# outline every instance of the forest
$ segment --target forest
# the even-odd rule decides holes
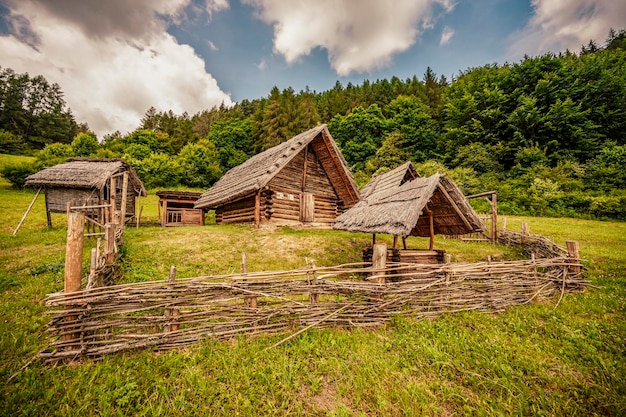
[[[450,81],[429,68],[421,78],[365,80],[359,85],[336,83],[333,88],[322,92],[273,88],[267,97],[242,101],[230,107],[222,105],[190,115],[148,108],[135,130],[124,134],[117,132],[98,139],[85,123],[77,123],[64,100],[60,86],[48,83],[43,77],[17,73],[7,68],[0,68],[0,153],[34,155],[35,162],[6,166],[1,174],[19,188],[27,175],[63,161],[70,157],[122,157],[133,166],[148,188],[184,186],[207,189],[227,171],[252,156],[321,123],[326,123],[348,162],[360,187],[372,177],[411,159],[422,176],[440,172],[451,176],[467,194],[497,189],[500,212],[505,214],[626,219],[626,109],[626,31],[611,31],[603,45],[591,41],[578,51],[527,57],[516,63],[492,64],[467,69]]]

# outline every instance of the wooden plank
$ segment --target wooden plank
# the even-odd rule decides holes
[[[313,222],[315,219],[315,200],[313,194],[309,193],[304,193],[302,197],[301,218],[302,222]]]

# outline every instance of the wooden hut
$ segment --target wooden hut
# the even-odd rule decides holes
[[[74,205],[102,205],[114,198],[116,202],[116,206],[119,211],[122,206],[122,201],[126,202],[126,217],[134,217],[136,204],[135,197],[147,195],[144,185],[130,165],[121,159],[108,159],[77,158],[69,160],[65,163],[50,167],[29,176],[26,180],[26,185],[43,188],[45,192],[46,211],[48,220],[48,225],[51,226],[51,218],[50,213],[65,213],[68,202]],[[125,181],[123,180],[125,173],[127,177],[126,186],[126,198],[123,198]]]
[[[434,234],[462,234],[483,231],[483,226],[478,216],[469,204],[461,191],[452,180],[444,175],[437,174],[425,178],[417,177],[412,164],[408,163],[375,178],[362,189],[362,198],[360,202],[337,218],[334,228],[339,230],[372,233],[375,239],[376,234],[390,234],[394,236],[394,249],[397,248],[397,237],[401,235],[406,250],[405,239],[409,236],[430,237],[429,251],[433,251]],[[440,252],[430,254],[439,262],[442,257]]]
[[[158,211],[162,226],[177,226],[200,225],[204,225],[204,210],[194,208],[195,201],[202,195],[197,192],[173,191],[161,191],[156,193],[159,198]]]
[[[302,133],[283,143],[254,156],[242,164],[229,170],[215,185],[201,196],[195,204],[195,208],[215,210],[217,223],[252,223],[257,227],[264,224],[284,225],[299,224],[326,226],[332,225],[339,214],[345,209],[352,207],[359,199],[359,192],[346,162],[325,125],[321,125]]]

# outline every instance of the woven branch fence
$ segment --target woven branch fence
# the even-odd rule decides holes
[[[167,280],[86,289],[71,293],[57,293],[49,295],[46,301],[51,319],[49,348],[38,356],[49,361],[84,358],[96,358],[111,353],[142,349],[167,350],[187,345],[206,338],[230,338],[235,336],[292,332],[302,329],[293,335],[310,328],[380,326],[395,316],[426,317],[448,312],[471,311],[500,311],[509,306],[525,304],[537,299],[559,295],[558,303],[565,292],[578,291],[588,284],[578,259],[564,256],[550,258],[491,263],[425,265],[407,264],[389,264],[384,268],[375,269],[369,264],[354,264],[320,268],[310,267],[298,270],[198,277],[174,280],[175,270]]]

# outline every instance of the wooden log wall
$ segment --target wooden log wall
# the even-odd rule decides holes
[[[254,223],[254,215],[255,199],[254,195],[249,197],[230,203],[220,207],[215,210],[217,224],[246,223]]]
[[[271,191],[265,199],[266,209],[266,221],[271,223],[292,222],[298,222],[302,221],[301,212],[303,193],[312,193],[314,202],[314,223],[324,223],[333,224],[338,214],[338,208],[339,198],[316,154],[311,148],[306,151],[301,152],[274,177],[267,186]],[[304,158],[305,152],[307,157],[306,164],[306,172],[304,172],[305,163]]]

